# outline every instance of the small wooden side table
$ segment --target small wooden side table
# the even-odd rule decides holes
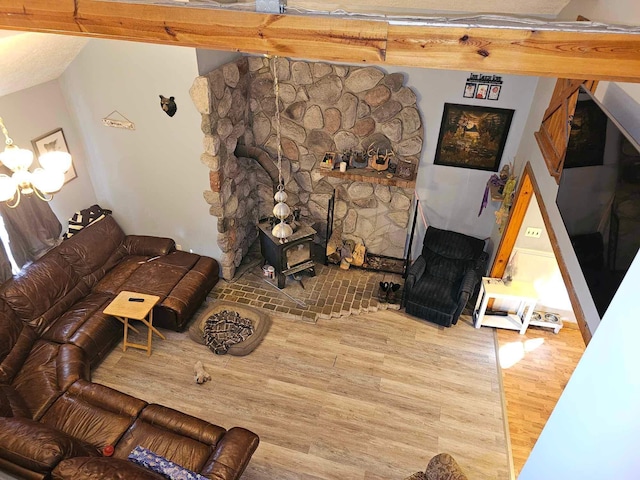
[[[520,281],[513,281],[507,285],[502,279],[483,277],[473,316],[476,329],[485,326],[518,330],[520,334],[524,334],[528,328],[533,311],[537,302],[538,296],[534,287],[531,283]],[[508,313],[505,315],[492,315],[486,314],[487,306],[490,299],[501,299],[514,300],[519,302],[519,306],[516,313]]]
[[[147,355],[150,356],[152,347],[152,336],[154,332],[162,339],[167,339],[153,325],[153,308],[159,301],[161,297],[128,291],[121,291],[114,299],[104,310],[103,313],[114,316],[124,324],[124,334],[123,351],[126,351],[127,347],[137,348],[147,351]],[[128,331],[130,328],[137,332],[135,328],[129,324],[129,320],[138,320],[143,322],[148,328],[147,345],[128,342]],[[132,301],[129,299],[142,299],[142,301]]]

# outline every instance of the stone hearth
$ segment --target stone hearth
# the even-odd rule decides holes
[[[190,95],[202,117],[205,150],[201,160],[209,167],[211,190],[204,193],[212,215],[217,217],[218,243],[223,253],[220,260],[223,278],[230,280],[257,236],[257,222],[271,214],[274,183],[278,173],[274,161],[277,156],[272,62],[276,62],[280,87],[281,141],[283,156],[283,173],[290,206],[301,210],[303,223],[313,226],[318,233],[315,241],[323,245],[329,198],[336,189],[334,227],[342,233],[342,238],[364,243],[370,253],[403,258],[413,192],[413,179],[398,182],[381,175],[371,183],[328,175],[318,166],[327,151],[365,150],[370,146],[393,150],[398,158],[412,162],[416,172],[422,147],[423,129],[414,91],[405,85],[404,75],[400,73],[388,74],[376,67],[361,67],[258,57],[244,57],[195,79]]]

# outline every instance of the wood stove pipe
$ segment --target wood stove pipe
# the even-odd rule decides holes
[[[275,163],[267,152],[259,147],[242,145],[237,145],[234,153],[236,157],[251,158],[255,160],[261,165],[272,180],[274,195],[279,181],[279,176],[278,169]]]

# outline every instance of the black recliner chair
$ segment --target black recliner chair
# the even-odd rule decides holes
[[[463,309],[474,293],[480,279],[486,272],[488,256],[484,251],[485,241],[456,232],[444,230],[429,226],[424,237],[422,253],[408,270],[402,301],[407,313],[446,327],[456,324]]]

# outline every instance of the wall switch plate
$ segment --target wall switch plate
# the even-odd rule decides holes
[[[540,238],[541,234],[541,228],[529,227],[527,227],[525,232],[525,236],[528,237],[536,238]]]

